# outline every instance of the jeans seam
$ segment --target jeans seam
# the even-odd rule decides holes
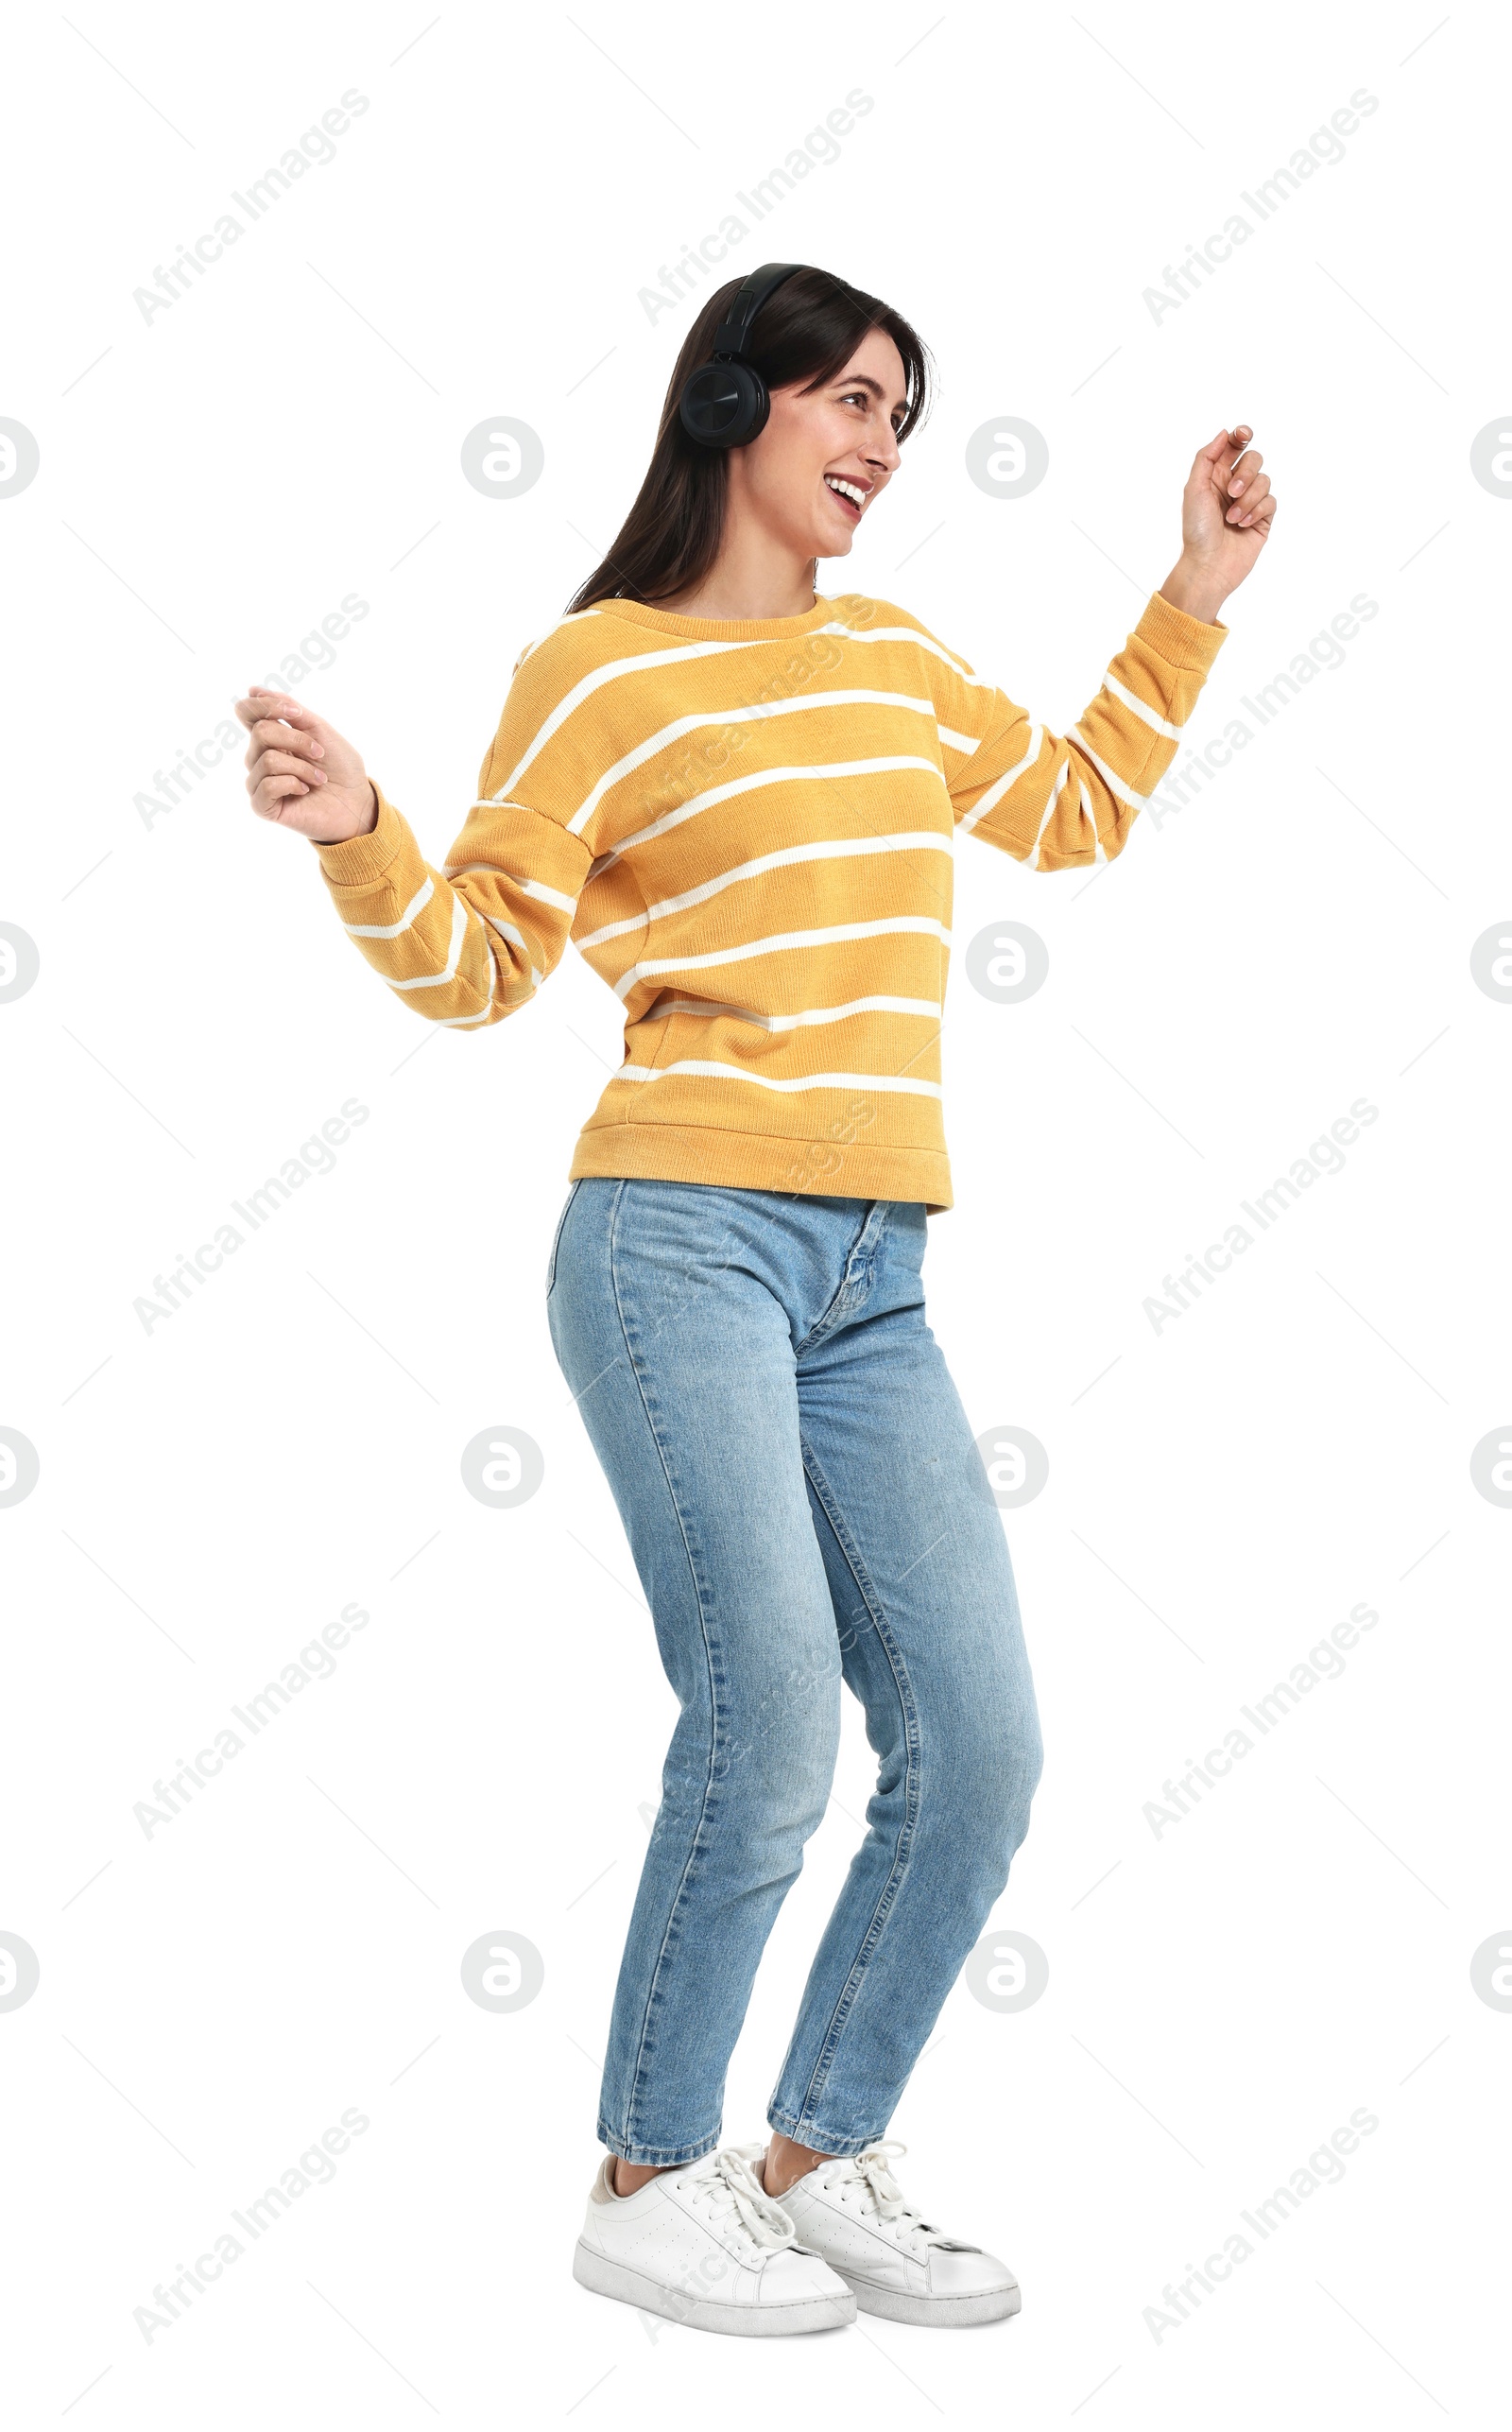
[[[904,1811],[888,1876],[878,1895],[873,1913],[820,2042],[820,2048],[798,2113],[799,2122],[813,2125],[813,2108],[822,2098],[844,2029],[851,2014],[865,1974],[906,1871],[921,1793],[922,1758],[919,1745],[918,1710],[909,1686],[907,1671],[864,1563],[823,1472],[808,1441],[800,1439],[803,1462],[889,1663],[903,1716],[906,1751]]]
[[[794,1347],[795,1359],[834,1327],[861,1299],[870,1283],[882,1225],[878,1226],[877,1233],[862,1270],[855,1277],[850,1273],[851,1262],[872,1218],[876,1202],[872,1202],[864,1216],[846,1253],[841,1281],[831,1302],[811,1328]]]
[[[579,1177],[573,1180],[565,1201],[558,1218],[550,1248],[545,1296],[548,1301],[554,1292],[561,1235],[583,1178]]]
[[[708,1673],[712,1721],[708,1777],[687,1859],[668,1908],[662,1944],[652,1970],[630,2079],[627,2112],[627,2137],[634,2143],[633,2126],[659,1979],[679,1907],[700,1853],[720,1743],[721,1717],[704,1595],[687,1535],[687,1527],[636,1355],[630,1342],[614,1263],[615,1231],[626,1187],[622,1182],[608,1229],[609,1270],[627,1356],[660,1462],[685,1552],[698,1614]]]

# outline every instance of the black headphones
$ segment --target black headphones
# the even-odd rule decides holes
[[[762,375],[742,358],[753,321],[772,290],[805,265],[769,263],[753,271],[740,286],[715,334],[709,361],[690,373],[681,389],[679,413],[682,428],[698,443],[715,449],[747,444],[764,429],[770,410],[770,396]]]

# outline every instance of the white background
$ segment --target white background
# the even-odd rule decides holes
[[[1471,1989],[1470,1954],[1508,1926],[1506,1512],[1472,1486],[1470,1450],[1509,1420],[1505,1006],[1472,982],[1470,946],[1512,909],[1501,712],[1510,506],[1471,477],[1471,440],[1506,408],[1503,24],[1490,9],[974,8],[764,11],[579,7],[23,12],[9,37],[8,358],[0,411],[35,433],[42,466],[4,517],[9,838],[0,916],[37,941],[37,984],[2,1007],[11,1280],[0,1420],[38,1448],[37,1487],[0,1513],[6,1594],[3,1928],[38,1953],[38,1991],[3,2012],[9,2410],[16,2424],[594,2423],[822,2416],[1112,2426],[1485,2423],[1503,2387],[1507,2050],[1512,2020]],[[135,802],[352,592],[369,611],[301,693],[354,739],[437,862],[460,827],[519,647],[552,622],[628,508],[692,299],[650,320],[640,294],[858,87],[875,107],[730,259],[816,261],[903,310],[935,352],[940,390],[881,513],[819,585],[897,598],[1054,728],[1072,722],[1176,555],[1181,482],[1219,423],[1252,423],[1282,507],[1191,729],[1202,743],[1363,592],[1380,612],[1203,794],[1089,885],[961,844],[945,1072],[956,1207],[930,1224],[928,1305],[975,1428],[1026,1427],[1049,1451],[1044,1492],[1005,1516],[1048,1745],[1033,1825],[995,1919],[1048,1953],[1044,1996],[1004,2015],[957,1984],[894,2120],[908,2192],[1018,2270],[1022,2317],[953,2337],[885,2323],[740,2354],[574,2285],[608,2009],[672,1709],[615,1509],[550,1351],[542,1274],[576,1136],[622,1049],[613,999],[574,953],[521,1018],[476,1035],[424,1030],[342,938],[309,848],[250,816],[238,747],[150,826]],[[757,2136],[808,1957],[856,1840],[868,1765],[853,1708],[831,1811],[776,1929],[731,2073],[725,2133]],[[1379,1119],[1200,1302],[1156,1334],[1142,1303],[1362,1095]],[[145,1837],[133,1807],[353,1600],[369,1628],[172,1822]],[[132,1303],[352,1096],[370,1111],[335,1162],[149,1334]],[[1360,1601],[1378,1626],[1183,1821],[1156,1837],[1142,1810]],[[132,2317],[351,2106],[370,2123],[337,2167],[150,2341]],[[1156,321],[1143,294],[1363,88],[1380,107],[1197,294]],[[132,298],[352,87],[370,103],[318,166],[150,323]],[[1179,2326],[1155,2337],[1145,2314],[1361,2106],[1380,2123],[1349,2162]],[[1005,918],[1042,935],[1051,976],[1022,1007],[990,1005],[964,978],[964,944]],[[1049,475],[1022,500],[989,499],[965,474],[966,440],[999,414],[1046,434]],[[544,475],[507,503],[461,478],[463,435],[503,413],[541,433]],[[462,1445],[506,1424],[541,1444],[544,1485],[506,1512],[463,1489]],[[507,2016],[467,1998],[461,1953],[499,1930],[535,1943],[544,1990]]]

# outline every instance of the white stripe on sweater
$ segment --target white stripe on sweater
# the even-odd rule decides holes
[[[447,1017],[439,1016],[425,1016],[436,1026],[478,1026],[488,1022],[492,1009],[493,994],[490,989],[490,1002],[480,1013]]]
[[[654,822],[624,838],[621,845],[594,864],[590,875],[598,874],[628,851],[662,836],[689,819],[719,803],[768,785],[789,782],[820,782],[845,777],[881,774],[915,768],[938,779],[939,771],[935,762],[912,754],[889,754],[866,759],[802,766],[783,766],[757,769],[707,789],[659,817]]]
[[[577,706],[604,684],[641,670],[735,650],[768,647],[774,636],[681,643],[661,650],[639,652],[591,671],[573,687],[543,722],[501,791],[508,793],[536,755]],[[990,692],[997,688],[987,680],[976,677],[931,636],[912,626],[860,630],[841,620],[832,620],[795,639],[800,643],[820,634],[863,643],[907,642],[937,658],[970,686]],[[603,602],[602,612],[612,617],[613,602]]]
[[[569,834],[579,835],[607,793],[634,770],[684,736],[701,729],[734,726],[835,706],[881,706],[904,708],[928,719],[932,728],[937,723],[931,700],[896,693],[850,688],[776,703],[759,703],[689,714],[671,721],[624,755],[606,771],[564,826]],[[655,825],[620,841],[621,851],[659,831]],[[936,778],[940,772],[935,761],[922,763]],[[687,811],[685,805],[658,825],[663,825]]]
[[[1104,677],[1105,687],[1140,717],[1142,721],[1164,736],[1179,741],[1184,732],[1182,725],[1170,722],[1108,672]]]
[[[477,1026],[488,1022],[491,1015],[497,991],[490,980],[489,1000],[483,1010],[476,1014],[450,1016],[425,1016],[437,1026]],[[536,992],[532,987],[506,1001],[506,1011],[514,1011]]]
[[[1107,857],[1097,827],[1093,800],[1084,780],[1078,780],[1080,807],[1091,829],[1095,863],[1106,863]]]
[[[467,931],[469,919],[468,907],[461,897],[453,895],[453,919],[447,963],[440,971],[406,979],[388,979],[387,983],[392,989],[401,992],[445,984],[455,975],[463,940]]]
[[[1070,737],[1097,769],[1115,797],[1137,811],[1144,809],[1148,802],[1148,797],[1136,793],[1108,766],[1089,744],[1076,726],[1070,729]]]
[[[998,689],[991,680],[974,676],[967,665],[928,634],[913,626],[878,628],[869,631],[847,626],[822,628],[827,632],[838,632],[858,643],[902,641],[913,644],[929,652],[950,667],[966,683],[976,689],[992,692]]]
[[[682,893],[648,905],[642,913],[609,923],[575,940],[582,952],[620,936],[643,930],[646,924],[701,905],[732,885],[748,881],[775,870],[799,864],[856,855],[906,851],[936,851],[950,857],[953,844],[948,836],[928,831],[811,841],[777,849],[743,863]]]
[[[900,1077],[845,1073],[824,1073],[791,1078],[780,1078],[719,1061],[689,1059],[656,1067],[628,1064],[617,1068],[609,1086],[620,1080],[645,1082],[678,1075],[747,1080],[777,1092],[792,1093],[824,1089],[863,1089],[920,1095],[939,1099],[943,1097],[942,1084],[922,1080],[908,1080]]]
[[[1042,730],[1039,723],[1031,722],[1027,746],[1022,757],[989,787],[970,812],[964,815],[959,823],[961,833],[968,834],[998,804],[1020,779],[1036,766],[1040,752]]]
[[[543,820],[550,826],[558,825],[548,814],[527,804],[504,801],[498,797],[477,798],[470,806],[470,812],[501,810],[518,810],[528,819],[537,822]],[[451,877],[469,870],[491,870],[504,865],[486,862],[463,864],[447,862],[440,865],[442,874]]]
[[[485,874],[508,883],[524,895],[550,905],[571,916],[576,912],[577,899],[552,888],[543,881],[529,877],[523,877],[496,863],[473,862],[445,865],[443,874],[453,878],[467,874]]]
[[[614,985],[616,995],[623,1000],[641,979],[664,972],[704,969],[763,957],[767,954],[896,934],[929,936],[949,948],[952,935],[938,920],[925,915],[903,915],[888,918],[766,936],[704,954],[638,959]]]
[[[343,923],[342,926],[352,935],[387,939],[397,937],[406,932],[434,893],[434,881],[429,875],[413,897],[399,921],[391,924],[363,924]]]
[[[1062,790],[1070,775],[1070,758],[1061,763],[1051,789],[1034,843],[1026,858],[1031,867],[1044,868],[1039,857],[1040,846],[1056,810]]]
[[[477,918],[522,950],[529,975],[529,984],[507,999],[507,1010],[513,1010],[530,999],[543,981],[544,975],[530,962],[527,943],[519,931],[509,924],[494,921],[488,914],[478,913]],[[438,1026],[474,1026],[488,1022],[491,1014],[503,968],[492,950],[489,949],[490,984],[487,1001],[482,1011],[475,1014],[450,1016],[426,1016]],[[391,986],[409,988],[418,982],[391,982]],[[514,975],[512,961],[507,967],[512,978]],[[464,906],[464,923],[468,907]]]
[[[605,684],[644,670],[733,651],[766,647],[772,637],[764,636],[680,643],[659,650],[643,650],[591,670],[562,699],[545,719],[500,792],[500,797],[510,792],[523,772],[575,709]],[[831,622],[811,631],[856,639],[924,639],[902,629],[883,630],[872,635],[859,635],[844,623]],[[941,658],[948,655],[929,644]],[[605,603],[605,612],[611,613],[611,604]]]
[[[676,997],[654,1005],[628,1026],[662,1019],[674,1013],[686,1012],[704,1019],[731,1018],[775,1032],[838,1022],[866,1012],[878,1011],[939,1020],[941,1008],[937,1001],[875,993],[837,1005],[785,1013],[768,1013],[717,1000]]]
[[[537,731],[522,758],[499,790],[495,799],[502,801],[510,793],[535,757],[576,708],[599,689],[622,676],[757,646],[747,640],[690,642],[658,650],[638,652],[590,670],[557,704]]]
[[[477,916],[509,943],[518,948],[524,959],[531,975],[532,991],[542,983],[545,975],[535,967],[530,957],[529,943],[522,932],[511,923],[499,920],[485,912],[479,911]]]

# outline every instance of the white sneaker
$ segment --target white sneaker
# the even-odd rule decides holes
[[[798,2244],[790,2216],[764,2190],[748,2157],[763,2150],[759,2145],[741,2149],[729,2147],[654,2177],[634,2194],[622,2197],[612,2191],[613,2156],[606,2157],[590,2195],[585,2228],[575,2251],[574,2277],[598,2292],[698,2329],[747,2336],[777,2336],[842,2326],[854,2321],[857,2301],[848,2285],[813,2251]]]
[[[1011,2315],[1020,2309],[1022,2292],[1007,2267],[981,2249],[943,2234],[904,2202],[886,2157],[907,2151],[901,2142],[879,2141],[855,2157],[825,2160],[787,2188],[780,2199],[804,2243],[821,2255],[850,2286],[861,2310],[906,2322],[940,2326],[975,2324]]]

